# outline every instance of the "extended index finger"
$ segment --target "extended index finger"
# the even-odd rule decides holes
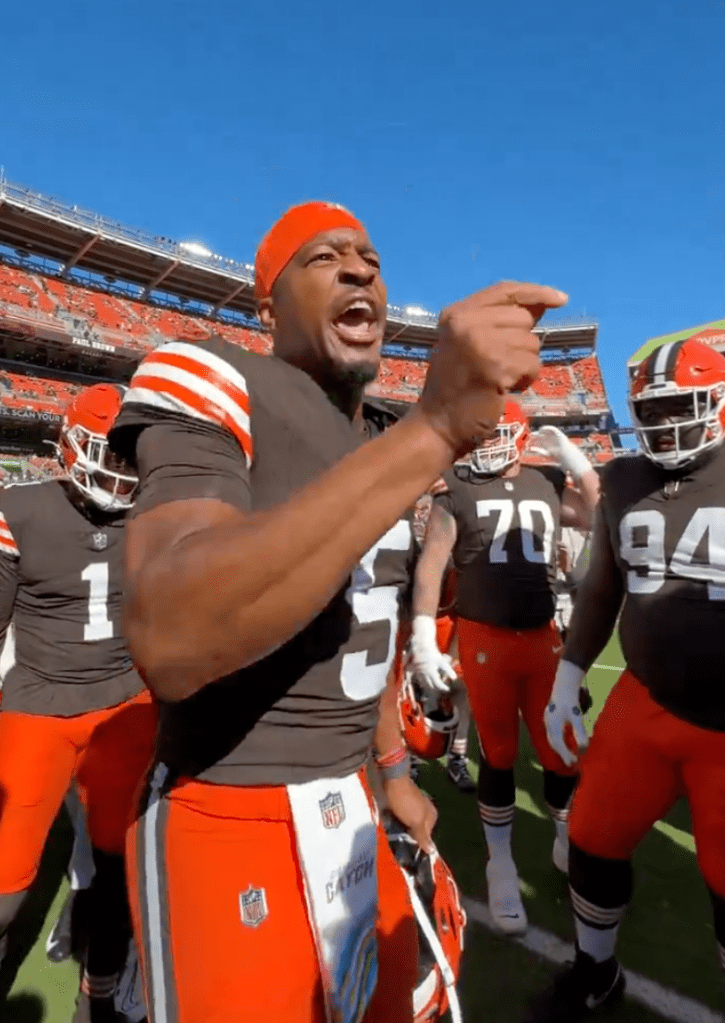
[[[548,286],[524,282],[508,281],[503,281],[489,287],[478,293],[479,298],[487,305],[517,305],[525,307],[531,310],[538,319],[546,309],[562,307],[568,300],[568,295],[561,290]],[[536,313],[537,308],[542,311]]]

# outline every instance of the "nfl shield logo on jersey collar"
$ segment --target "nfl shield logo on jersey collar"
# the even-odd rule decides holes
[[[323,825],[327,829],[335,829],[339,827],[345,819],[346,815],[343,800],[340,792],[333,793],[331,792],[323,799],[319,801]]]
[[[266,892],[264,888],[256,888],[250,885],[248,889],[239,895],[240,911],[242,922],[245,926],[255,928],[267,918],[268,912],[266,897]]]
[[[100,531],[93,533],[92,540],[93,548],[98,551],[106,549],[108,542],[108,536],[105,532]]]

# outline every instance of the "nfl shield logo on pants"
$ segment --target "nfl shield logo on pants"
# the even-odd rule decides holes
[[[239,897],[241,918],[244,925],[250,927],[256,927],[264,921],[268,915],[265,888],[256,888],[251,886],[244,892],[240,893]]]
[[[323,799],[319,801],[323,825],[327,829],[337,829],[346,817],[343,800],[340,792],[336,793],[330,793]]]

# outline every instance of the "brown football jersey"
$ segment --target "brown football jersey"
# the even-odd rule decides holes
[[[116,705],[141,691],[144,685],[132,665],[121,628],[124,519],[91,511],[84,513],[69,497],[69,484],[55,480],[37,484],[10,486],[0,491],[0,633],[4,633],[12,618],[15,632],[15,662],[4,680],[3,709],[55,716],[71,716]]]
[[[555,606],[556,554],[560,525],[561,496],[565,480],[562,471],[523,466],[516,477],[475,475],[467,465],[455,468],[444,476],[448,490],[435,496],[434,501],[456,519],[457,535],[453,556],[457,573],[456,612],[463,618],[505,628],[520,630],[541,627],[553,618]]]
[[[622,649],[628,667],[648,689],[655,700],[676,715],[701,727],[725,731],[725,687],[723,683],[723,664],[725,660],[725,448],[704,466],[678,479],[643,456],[620,457],[607,465],[602,476],[601,517],[623,581],[625,595],[619,626]]]
[[[394,653],[400,596],[408,581],[413,542],[410,518],[399,520],[363,558],[346,585],[310,625],[268,657],[208,686],[183,702],[162,705],[159,757],[175,772],[219,783],[243,785],[278,785],[349,773],[364,765],[378,715],[378,703]],[[141,483],[134,516],[159,504],[186,498],[215,497],[246,512],[267,509],[288,499],[364,441],[360,433],[306,374],[273,357],[256,355],[217,338],[198,344],[172,341],[146,358],[135,374],[110,441],[116,449],[136,457]]]

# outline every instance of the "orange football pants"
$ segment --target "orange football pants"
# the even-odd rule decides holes
[[[436,635],[438,648],[443,653],[448,653],[454,638],[456,631],[456,619],[448,615],[441,616],[436,619]]]
[[[0,895],[25,891],[35,879],[47,836],[74,777],[88,816],[88,827],[93,845],[106,852],[122,854],[137,792],[154,753],[158,712],[147,690],[118,706],[69,717],[37,715],[0,710]]]
[[[517,631],[459,618],[457,619],[459,657],[471,709],[483,754],[491,767],[498,770],[508,770],[514,767],[518,752],[520,714],[523,718],[542,767],[560,775],[571,776],[577,773],[579,767],[568,768],[548,744],[544,724],[544,712],[550,697],[562,644],[553,621],[537,629]]]
[[[326,1023],[320,971],[307,910],[288,797],[284,787],[233,787],[183,780],[159,799],[144,801],[139,817],[127,834],[127,864],[132,917],[140,954],[150,1023]],[[377,927],[379,970],[378,986],[363,1023],[413,1023],[412,995],[417,974],[417,931],[406,884],[383,831],[378,829],[379,918]],[[251,889],[263,890],[265,907],[256,926],[243,923],[240,896]]]
[[[680,719],[659,705],[631,672],[625,670],[612,690],[595,724],[588,750],[582,760],[580,783],[574,794],[569,820],[569,837],[581,850],[606,859],[630,859],[637,845],[683,794],[688,798],[700,871],[711,889],[725,898],[725,733],[698,727]]]

